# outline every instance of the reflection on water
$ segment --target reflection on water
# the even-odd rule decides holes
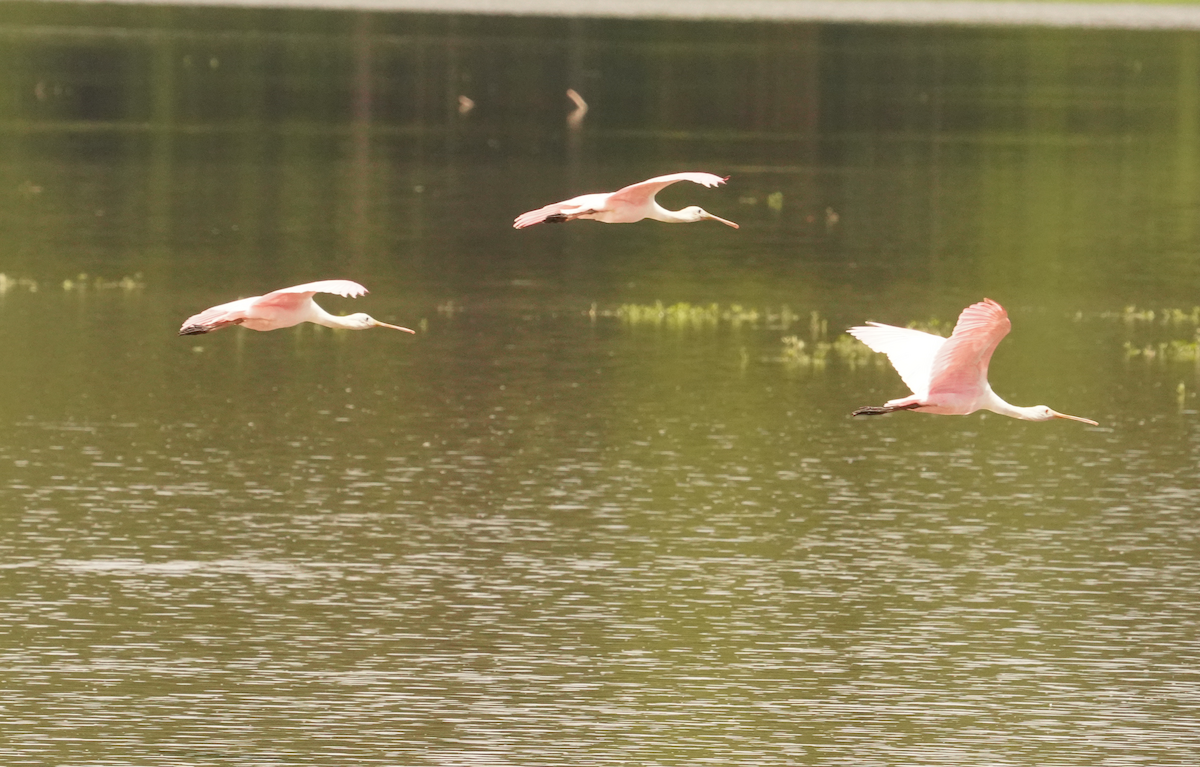
[[[0,565],[6,764],[954,764],[1185,764],[1197,749],[1200,553],[1196,517],[1197,59],[1194,35],[626,23],[255,12],[15,6],[4,8],[3,75],[17,100],[2,103],[0,290]],[[890,366],[837,343],[841,328],[864,321],[951,321],[963,305],[989,295],[1009,308],[1015,330],[997,352],[991,382],[1006,399],[1095,415],[1103,426],[1022,423],[996,416],[848,418],[853,408],[905,393]],[[415,337],[312,327],[176,338],[181,319],[219,301],[326,276],[360,279],[373,293],[325,305],[422,329]],[[547,201],[689,167],[732,175],[728,188],[664,191],[666,205],[700,204],[744,227],[576,224],[513,232],[512,216]],[[580,131],[569,129],[566,87],[578,88],[591,107]]]
[[[1172,755],[1194,739],[1195,536],[1189,476],[1141,480],[1180,458],[1068,449],[1055,439],[1031,458],[987,422],[988,452],[961,437],[910,458],[865,439],[853,454],[826,457],[776,425],[737,431],[675,422],[665,414],[630,447],[567,444],[540,462],[500,454],[483,438],[470,450],[437,450],[422,460],[296,453],[292,458],[218,455],[170,469],[162,458],[138,472],[96,445],[115,440],[109,430],[51,432],[48,451],[94,458],[85,482],[8,487],[27,509],[8,522],[7,538],[24,544],[8,554],[6,623],[19,626],[4,654],[15,688],[7,709],[27,726],[7,751],[62,757],[93,747],[141,760],[165,756],[295,761],[547,763],[731,759],[783,765],[796,760],[947,763],[972,762],[1129,763]],[[69,470],[41,453],[25,469]],[[812,436],[832,443],[832,420]]]

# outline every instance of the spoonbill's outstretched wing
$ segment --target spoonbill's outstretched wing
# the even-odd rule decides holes
[[[848,332],[876,352],[885,354],[904,382],[916,396],[924,398],[928,395],[934,361],[938,353],[948,342],[947,338],[918,330],[871,322],[866,326],[851,327]]]
[[[626,204],[637,207],[647,204],[660,191],[664,188],[680,181],[690,181],[711,188],[724,183],[728,179],[713,174],[702,172],[682,172],[653,178],[624,187],[609,195],[608,202],[610,206],[618,204]]]
[[[179,335],[193,335],[207,333],[234,324],[240,324],[248,318],[254,302],[261,297],[248,297],[212,307],[186,319],[179,330]]]
[[[966,308],[961,312],[951,336],[939,350],[932,362],[929,394],[951,393],[956,394],[981,393],[990,387],[987,380],[989,362],[998,344],[1010,331],[1011,323],[1005,310],[995,301],[986,299]]]
[[[364,295],[368,292],[366,288],[355,282],[348,280],[324,280],[276,290],[266,294],[258,298],[254,305],[261,306],[288,306],[297,305],[310,298],[317,293],[326,293],[348,297],[358,297]]]
[[[514,228],[521,229],[544,222],[555,216],[571,216],[590,211],[597,211],[603,209],[610,195],[605,193],[593,193],[579,196],[571,199],[547,205],[541,208],[523,213],[514,220]]]

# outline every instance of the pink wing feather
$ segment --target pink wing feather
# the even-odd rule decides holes
[[[254,304],[280,306],[295,305],[317,293],[326,293],[348,297],[358,297],[368,293],[367,289],[360,284],[347,280],[324,280],[276,290],[262,296]]]
[[[980,394],[987,386],[988,367],[990,359],[999,343],[1010,332],[1011,324],[1004,309],[990,298],[963,309],[951,336],[934,357],[930,380],[930,396],[940,393],[965,394]]]
[[[257,297],[251,297],[234,301],[212,307],[188,318],[181,327],[180,334],[191,334],[195,332],[208,332],[246,319],[246,312]]]
[[[569,214],[576,213],[589,208],[603,206],[609,195],[607,194],[596,193],[583,195],[563,201],[547,205],[539,209],[523,213],[514,220],[514,228],[520,229],[544,222],[548,217],[559,214]]]
[[[536,210],[526,212],[517,217],[514,221],[513,227],[517,229],[521,229],[544,222],[547,217],[561,213],[565,203],[555,203]]]
[[[726,179],[713,174],[702,172],[682,172],[653,178],[627,186],[609,195],[609,202],[621,202],[637,206],[643,204],[664,188],[680,181],[690,181],[710,188],[725,183]]]

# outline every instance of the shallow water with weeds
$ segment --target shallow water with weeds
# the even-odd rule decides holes
[[[1200,749],[1200,477],[1195,337],[1200,274],[1200,37],[1187,33],[582,21],[6,3],[0,14],[0,408],[0,662],[5,672],[3,765],[1037,765],[1183,765]],[[961,308],[986,296],[1008,307],[1014,330],[996,352],[991,383],[1004,398],[1096,418],[1102,426],[911,414],[852,420],[851,410],[906,394],[892,368],[841,332],[868,319],[947,333]],[[325,297],[325,307],[419,328],[417,335],[304,328],[177,338],[182,320],[210,304],[332,276],[359,280],[372,292],[359,300]],[[523,210],[681,169],[730,175],[727,187],[672,186],[660,198],[670,208],[696,204],[742,225],[510,225]],[[570,87],[591,105],[581,128],[568,124]]]

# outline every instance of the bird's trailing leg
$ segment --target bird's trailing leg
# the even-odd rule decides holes
[[[243,323],[245,319],[237,319],[235,320],[217,322],[207,325],[193,325],[187,326],[181,329],[178,334],[179,336],[205,334],[230,325],[239,325]]]
[[[867,415],[880,415],[903,410],[913,410],[919,408],[921,405],[915,402],[910,404],[898,406],[872,406],[862,407],[852,412],[852,416]]]
[[[588,209],[572,213],[557,213],[549,215],[544,219],[544,223],[561,223],[585,216],[597,213],[596,209]]]

